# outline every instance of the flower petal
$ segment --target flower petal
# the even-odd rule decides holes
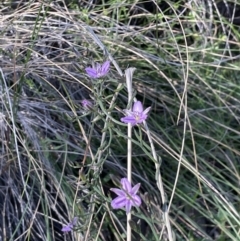
[[[135,112],[142,113],[143,111],[143,106],[141,102],[140,101],[136,101],[133,106],[133,112]]]
[[[127,201],[126,197],[120,196],[112,200],[111,205],[113,209],[118,209],[124,207],[126,205],[126,201]]]
[[[102,67],[101,64],[97,63],[96,63],[95,66],[96,71],[99,73],[99,70],[100,72]]]
[[[124,109],[125,114],[128,116],[134,116],[134,112],[133,112],[130,110]]]
[[[102,75],[104,75],[108,73],[110,66],[110,61],[105,61],[107,62],[104,62],[101,68]]]
[[[147,119],[147,115],[141,115],[137,123],[141,123]]]
[[[139,120],[143,120],[142,121],[146,120],[148,116],[146,114],[142,113],[139,118]]]
[[[81,101],[81,103],[84,109],[88,109],[92,108],[93,105],[91,101],[84,99]]]
[[[97,72],[94,68],[88,67],[86,68],[85,69],[85,70],[89,76],[89,77],[96,78],[97,78]]]
[[[120,119],[122,121],[120,122],[128,123],[132,123],[130,124],[135,125],[137,123],[136,119],[132,116],[128,116],[124,117]]]
[[[78,218],[79,217],[74,217],[71,223],[74,227],[77,223],[78,219]]]
[[[130,200],[129,199],[126,203],[126,208],[125,206],[126,210],[127,215],[131,210],[132,204]]]
[[[139,189],[141,184],[139,183],[135,185],[132,189],[130,193],[132,194],[130,195],[135,195],[138,191]]]
[[[120,189],[115,188],[111,188],[110,190],[119,196],[124,196],[125,198],[126,195],[124,191]]]
[[[132,198],[131,202],[132,200],[132,206],[138,206],[138,208],[141,204],[141,200],[140,196],[136,195],[133,195]]]
[[[150,107],[146,108],[143,112],[143,114],[147,115],[151,108],[152,107]]]
[[[146,120],[147,116],[141,116],[136,120],[136,124],[139,124]]]
[[[64,226],[63,227],[61,230],[63,232],[68,232],[72,230],[73,226],[74,225],[69,224]]]
[[[127,194],[130,194],[132,189],[131,184],[128,180],[127,178],[122,178],[121,181],[122,186],[123,190],[127,192]]]

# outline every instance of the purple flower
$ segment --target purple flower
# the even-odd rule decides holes
[[[93,67],[89,67],[85,68],[86,71],[89,76],[90,77],[95,78],[99,78],[104,76],[108,73],[110,66],[110,61],[107,61],[102,64],[102,65],[98,63],[94,64],[93,63]]]
[[[126,211],[126,213],[129,213],[133,205],[139,207],[141,204],[141,198],[136,194],[138,191],[140,187],[140,183],[136,184],[133,188],[127,178],[122,178],[121,181],[122,189],[112,188],[110,190],[118,195],[119,196],[112,200],[111,205],[113,209],[118,209],[124,207],[125,207]]]
[[[77,223],[78,218],[76,217],[74,217],[72,221],[68,224],[64,226],[63,227],[61,230],[63,232],[67,232],[72,231],[73,228]]]
[[[149,107],[144,110],[143,111],[143,106],[141,102],[140,101],[136,101],[133,105],[132,111],[130,110],[125,110],[125,111],[127,115],[126,117],[121,118],[121,121],[125,123],[132,123],[130,124],[135,125],[141,123],[147,119],[148,115],[147,115],[151,108],[152,107]]]
[[[81,101],[81,103],[84,109],[87,110],[91,109],[92,107],[93,106],[91,101],[85,99]]]

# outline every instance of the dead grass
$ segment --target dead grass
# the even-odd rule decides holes
[[[123,70],[129,65],[138,68],[134,77],[134,86],[137,92],[137,97],[153,107],[149,123],[159,157],[163,157],[162,170],[167,197],[170,202],[171,222],[178,240],[238,240],[239,234],[239,130],[239,44],[238,28],[223,19],[214,0],[207,13],[199,0],[178,8],[171,3],[165,8],[157,8],[154,1],[150,1],[157,11],[156,15],[143,7],[144,1],[133,4],[116,2],[111,5],[81,1],[83,8],[78,9],[59,1],[49,3],[38,1],[18,1],[10,7],[8,3],[0,7],[0,65],[2,73],[0,89],[1,97],[1,156],[0,167],[2,211],[0,225],[2,240],[106,240],[124,240],[125,216],[123,212],[112,212],[109,208],[110,195],[109,188],[117,184],[120,178],[126,175],[126,138],[125,129],[113,122],[103,131],[105,118],[100,103],[107,109],[118,82],[123,81],[112,65],[109,80],[97,96],[93,84],[86,75],[84,69],[94,61],[102,61],[109,56],[93,40],[89,31],[89,26],[96,33]],[[162,231],[165,239],[162,216],[163,209],[155,183],[154,163],[147,157],[148,145],[145,136],[140,136],[140,130],[135,130],[133,182],[142,181],[141,195],[144,201],[140,212],[134,212],[133,227],[135,240],[151,240],[157,240]],[[122,89],[112,111],[113,120],[118,121],[127,102],[126,91]],[[62,225],[68,223],[75,216],[79,216],[78,231],[65,236],[61,231]],[[94,98],[94,111],[86,114],[79,101]],[[106,142],[100,147],[100,139],[106,130]],[[100,150],[104,150],[100,163],[96,162]],[[94,210],[90,199],[94,196]]]

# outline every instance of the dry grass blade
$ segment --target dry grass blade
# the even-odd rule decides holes
[[[238,1],[160,1],[156,0],[144,1],[98,1],[6,1],[0,4],[0,64],[1,70],[0,83],[0,132],[1,144],[0,176],[1,188],[0,240],[83,240],[125,240],[126,217],[124,211],[111,211],[109,190],[126,174],[126,128],[119,120],[127,102],[127,93],[124,87],[121,68],[135,67],[133,86],[135,97],[142,101],[144,105],[152,107],[147,122],[156,150],[156,158],[162,157],[161,171],[166,197],[172,201],[169,212],[169,218],[177,240],[239,240],[239,189],[240,185],[239,168],[240,153],[239,148],[240,97],[239,92],[239,17],[240,7]],[[143,128],[134,127],[132,135],[132,178],[134,183],[141,182],[142,206],[132,212],[132,240],[158,240],[164,229],[163,211],[166,206],[161,203],[155,181],[155,171],[152,164],[151,150]],[[111,59],[111,69],[104,82],[89,79],[84,70],[94,62],[101,62]],[[80,219],[72,232],[64,234],[61,230],[63,224],[69,223],[76,216]],[[88,111],[80,106],[83,99],[92,100],[92,109]],[[168,239],[164,232],[163,239]]]

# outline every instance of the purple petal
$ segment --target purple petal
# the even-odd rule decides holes
[[[65,226],[62,226],[64,227],[60,230],[63,232],[68,232],[72,230],[73,226],[74,225],[69,224]]]
[[[85,69],[85,70],[89,76],[93,78],[97,78],[97,72],[94,68],[88,67],[86,68]]]
[[[125,209],[126,207],[126,213],[128,214],[131,210],[132,204],[130,200],[129,199],[126,203]]]
[[[143,114],[147,115],[151,108],[152,107],[150,107],[146,108],[143,112]]]
[[[135,118],[132,116],[128,116],[124,117],[120,119],[122,121],[120,122],[128,123],[132,123],[130,124],[135,125],[137,123]]]
[[[138,208],[141,204],[141,198],[137,195],[133,195],[132,197],[132,201],[131,199],[132,203],[133,206],[138,206]]]
[[[78,218],[79,217],[74,217],[71,223],[74,227],[77,223],[78,219]]]
[[[107,62],[104,62],[101,68],[102,73],[103,75],[107,74],[108,70],[109,72],[110,65],[110,61],[105,61]]]
[[[139,189],[141,184],[139,183],[135,185],[132,189],[130,193],[132,194],[130,195],[135,195],[138,191]]]
[[[101,64],[97,63],[96,62],[95,68],[97,71],[97,72],[101,71],[101,66],[102,68]]]
[[[93,105],[91,101],[85,99],[81,101],[81,103],[84,109],[88,109],[92,107],[92,105]]]
[[[144,112],[140,115],[140,119],[141,119],[145,120],[147,117],[146,113],[145,115]]]
[[[112,200],[111,205],[113,209],[118,209],[124,207],[126,205],[126,201],[127,201],[126,197],[120,196]]]
[[[130,110],[125,109],[124,111],[127,116],[134,116],[134,112],[133,112]]]
[[[143,106],[141,102],[140,101],[136,101],[133,106],[133,112],[135,112],[142,113],[143,111]]]
[[[119,196],[124,196],[125,197],[126,196],[124,191],[120,189],[115,188],[111,188],[110,190]]]
[[[123,190],[127,192],[129,194],[130,193],[132,189],[131,184],[128,180],[127,178],[122,178],[121,181],[122,186]]]
[[[138,124],[141,123],[147,119],[147,115],[142,115],[144,114],[140,115],[138,119],[136,119],[136,123]]]

